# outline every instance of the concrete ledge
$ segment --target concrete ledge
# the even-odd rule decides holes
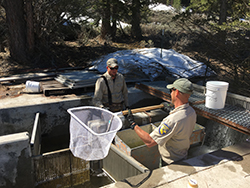
[[[14,98],[7,98],[1,99],[0,108],[1,108],[0,115],[0,123],[1,127],[0,132],[0,136],[3,135],[12,134],[20,132],[27,131],[31,134],[35,118],[35,115],[38,111],[40,114],[40,121],[42,129],[41,128],[42,135],[48,135],[51,137],[60,135],[61,133],[68,134],[69,127],[70,116],[67,112],[67,109],[75,107],[83,106],[92,105],[92,99],[93,93],[88,93],[85,95],[70,95],[56,96],[46,97],[41,94],[24,94]],[[129,88],[129,103],[132,105],[137,103],[144,99],[150,102],[154,102],[155,97],[134,88]]]
[[[12,134],[27,131],[30,135],[33,128],[35,117],[35,115],[38,111],[40,114],[40,122],[42,126],[42,134],[48,134],[56,136],[64,131],[65,135],[68,131],[68,127],[70,119],[70,115],[67,113],[67,109],[74,107],[81,106],[89,105],[91,101],[91,97],[85,95],[76,97],[70,95],[66,96],[50,97],[45,97],[41,95],[29,95],[25,94],[18,97],[5,100],[6,99],[1,100],[0,111],[0,123],[1,127],[0,132],[0,136],[3,135]]]
[[[122,182],[119,182],[105,186],[106,188],[111,187],[127,187],[140,186],[141,188],[164,187],[174,188],[179,187],[186,187],[189,179],[196,179],[198,183],[199,187],[235,187],[248,188],[250,184],[250,166],[249,162],[250,158],[250,142],[245,142],[240,144],[232,146],[207,154],[202,155],[189,159],[183,161],[178,164],[174,164],[152,171],[152,173],[147,173],[139,175],[134,177],[128,178]]]
[[[29,136],[28,132],[23,132],[21,133],[13,134],[4,136],[0,136],[0,161],[1,159],[0,166],[0,187],[14,187],[12,188],[19,187],[32,187],[34,186],[33,181],[31,165],[31,159],[30,157],[31,155],[29,143]]]

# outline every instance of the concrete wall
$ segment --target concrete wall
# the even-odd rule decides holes
[[[56,100],[51,99],[51,100],[47,99],[43,96],[44,100],[38,103],[31,104],[27,102],[22,105],[18,105],[13,107],[6,105],[5,108],[1,108],[0,113],[0,124],[1,128],[0,131],[0,135],[6,135],[26,131],[31,134],[35,118],[35,114],[40,111],[40,123],[42,126],[42,134],[50,134],[52,137],[58,134],[62,134],[64,132],[68,132],[68,128],[69,124],[70,116],[67,112],[67,109],[79,106],[89,105],[91,101],[91,97],[77,98],[71,98],[73,99],[68,98],[64,99],[59,98]],[[28,96],[23,96],[19,100],[23,100]],[[26,100],[30,100],[27,97]]]
[[[80,96],[46,97],[39,95],[29,95],[25,94],[15,98],[9,98],[5,100],[1,100],[0,109],[0,164],[0,187],[16,187],[21,188],[34,187],[34,180],[33,178],[30,145],[30,136],[32,132],[36,113],[40,113],[39,123],[41,126],[42,135],[49,135],[49,137],[54,137],[61,135],[69,134],[69,128],[70,116],[67,112],[67,109],[82,106],[92,105],[91,104],[93,94]],[[130,105],[137,104],[143,99],[148,100],[149,104],[153,102],[154,97],[139,90],[133,88],[129,91]]]
[[[69,126],[70,116],[67,112],[67,109],[82,106],[92,105],[92,99],[93,93],[89,93],[89,95],[76,96],[52,97],[45,97],[41,95],[22,95],[16,98],[10,98],[7,100],[1,100],[0,109],[0,124],[1,128],[0,131],[0,135],[6,135],[26,131],[31,133],[33,126],[36,112],[40,112],[40,119],[41,129],[42,135],[49,135],[52,137],[64,134],[68,134],[69,130]],[[133,106],[135,104],[139,103],[143,99],[148,101],[148,105],[152,104],[155,98],[150,95],[139,90],[134,88],[129,88],[129,104]]]
[[[246,139],[250,139],[250,136],[239,132],[233,129],[214,121],[207,119],[203,117],[198,116],[197,121],[197,122],[205,127],[205,129],[206,135],[204,144],[210,148],[212,150],[217,150],[226,147],[244,142]]]
[[[32,167],[30,155],[31,155],[29,144],[29,136],[28,132],[24,132],[20,133],[3,136],[0,136],[0,187],[7,188],[21,188],[34,187],[34,185],[32,173]]]
[[[160,104],[160,103],[162,100],[151,95],[133,87],[132,88],[128,88],[128,95],[130,108],[134,108],[143,107],[151,105],[155,105]]]
[[[22,95],[18,97],[1,100],[0,109],[0,161],[0,187],[33,187],[27,184],[32,182],[25,182],[26,178],[32,179],[31,160],[28,160],[29,156],[29,134],[31,135],[36,112],[40,112],[40,121],[42,132],[42,134],[47,134],[52,137],[54,136],[68,134],[70,116],[67,112],[67,109],[82,106],[91,105],[91,103],[93,92],[90,95],[78,96],[46,97],[39,95]],[[200,117],[198,119],[198,123],[206,127],[206,132],[207,134],[205,142],[208,144],[221,148],[242,141],[249,137],[233,130],[225,126],[207,119]],[[129,88],[129,103],[132,108],[137,107],[151,105],[155,105],[155,100],[156,98],[137,89],[133,88]],[[158,105],[160,101],[156,100]],[[218,143],[222,144],[219,147]]]

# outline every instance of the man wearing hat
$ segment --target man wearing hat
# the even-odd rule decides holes
[[[162,166],[184,159],[187,157],[188,150],[190,146],[190,142],[189,140],[195,125],[196,121],[196,113],[194,109],[190,106],[188,102],[189,98],[192,93],[193,89],[192,84],[188,79],[182,78],[177,80],[172,84],[166,86],[171,91],[171,100],[175,108],[170,113],[167,117],[163,119],[159,127],[155,128],[153,132],[149,134],[141,129],[134,121],[133,115],[130,112],[127,118],[131,127],[148,147],[154,146],[158,144],[158,149],[161,156],[161,160]]]
[[[118,72],[118,63],[116,59],[114,58],[110,58],[107,62],[107,70],[102,76],[102,77],[97,80],[95,86],[95,91],[93,99],[93,103],[95,106],[108,109],[113,112],[117,112],[122,110],[126,108],[128,108],[128,92],[125,80],[123,75],[119,73]]]

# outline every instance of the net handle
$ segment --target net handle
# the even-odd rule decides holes
[[[108,132],[111,126],[114,116],[113,114],[110,120],[109,119],[108,126],[106,132]]]
[[[157,109],[162,108],[165,106],[162,104],[159,105],[156,105],[145,107],[134,109],[131,110],[132,114],[135,113],[146,111]],[[123,116],[124,115],[127,115],[128,114],[128,110],[126,110],[122,111]]]

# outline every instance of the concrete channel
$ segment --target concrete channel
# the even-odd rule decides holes
[[[73,156],[68,148],[69,144],[69,134],[70,116],[67,112],[67,109],[81,106],[89,106],[91,103],[93,92],[89,92],[81,95],[66,95],[46,97],[39,93],[23,94],[16,97],[6,98],[0,100],[0,123],[1,127],[0,132],[0,187],[102,187],[186,187],[189,178],[197,179],[199,187],[221,187],[229,185],[234,185],[228,187],[246,187],[250,182],[250,165],[249,161],[250,153],[250,144],[247,140],[250,136],[239,132],[219,123],[198,115],[197,124],[199,133],[191,147],[188,159],[177,164],[171,165],[161,168],[157,167],[158,158],[157,149],[153,148],[149,150],[142,143],[132,146],[127,142],[133,138],[132,131],[126,128],[126,122],[122,116],[121,118],[124,124],[123,130],[118,132],[114,144],[112,144],[108,155],[102,162],[103,173],[105,177],[109,175],[110,181],[106,181],[101,184],[100,179],[91,177],[91,165],[89,161],[82,160]],[[132,108],[143,107],[141,106],[159,104],[162,100],[133,87],[129,87],[129,100]],[[157,123],[167,114],[162,111],[156,110],[148,112],[153,119],[148,118],[149,116],[142,113],[134,115],[140,125],[144,126],[150,132],[153,126],[157,126]],[[232,94],[227,95],[232,99],[234,98],[232,105],[243,105],[249,111],[250,99],[245,97]],[[90,181],[97,181],[93,184],[89,184]],[[126,139],[127,135],[132,136]],[[142,160],[146,156],[150,157]]]

